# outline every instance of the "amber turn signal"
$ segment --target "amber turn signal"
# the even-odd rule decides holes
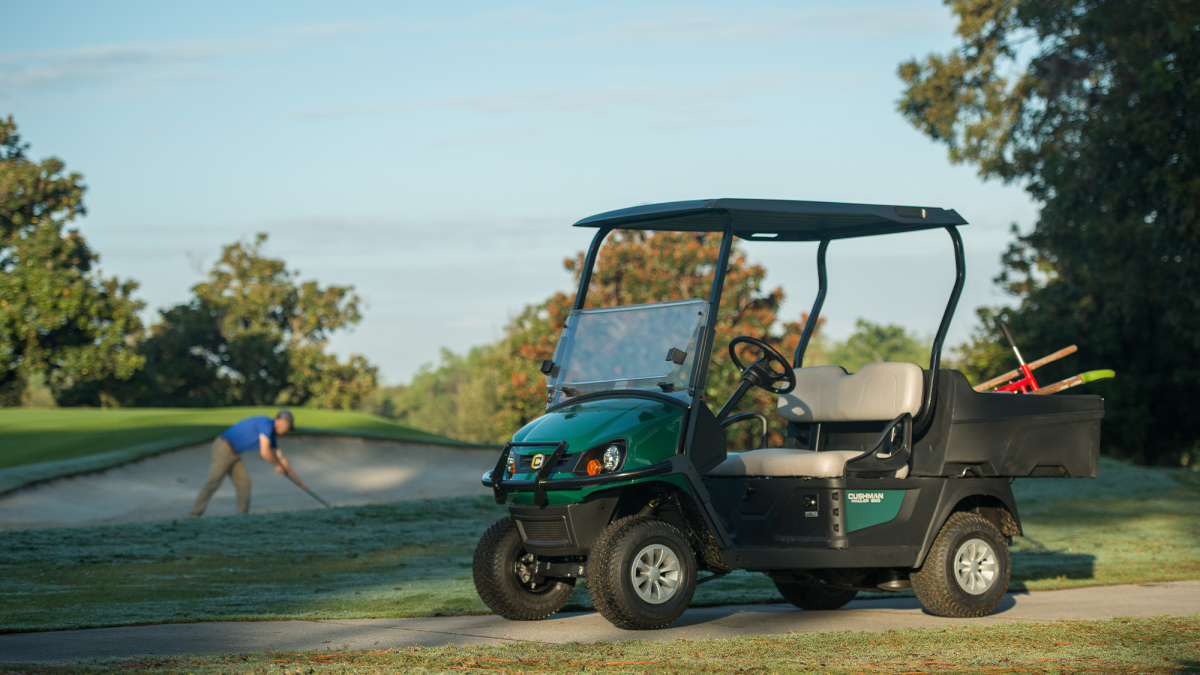
[[[602,465],[600,459],[593,459],[588,462],[587,467],[587,475],[592,476],[600,474],[602,470]]]

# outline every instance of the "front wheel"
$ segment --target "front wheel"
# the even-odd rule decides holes
[[[921,568],[910,576],[914,593],[926,610],[935,615],[949,617],[979,617],[990,613],[1000,602],[1007,591],[1010,575],[1010,558],[1006,538],[991,522],[976,513],[958,512],[949,518],[937,536]]]
[[[511,516],[496,521],[485,533],[476,548],[473,565],[473,576],[477,591],[484,603],[495,613],[510,620],[538,620],[554,614],[564,606],[572,593],[575,582],[575,578],[549,578],[538,584],[533,575],[536,559],[534,555],[526,551]]]
[[[677,529],[664,521],[647,516],[632,516],[612,522],[594,543],[587,561],[589,595],[598,612],[618,628],[633,630],[659,629],[671,624],[687,609],[695,589],[697,568],[693,551],[686,537]]]
[[[834,610],[844,606],[856,597],[858,591],[827,588],[816,585],[776,580],[775,584],[777,589],[785,600],[802,609],[809,610]]]

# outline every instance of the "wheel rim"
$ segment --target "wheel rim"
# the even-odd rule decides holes
[[[954,557],[954,571],[957,582],[961,589],[971,595],[980,595],[988,591],[995,583],[998,567],[997,557],[991,546],[981,539],[973,538],[960,545]]]
[[[682,572],[678,557],[670,548],[659,544],[652,544],[644,547],[634,558],[629,572],[634,589],[640,599],[651,604],[660,604],[669,600],[679,589],[682,578]]]

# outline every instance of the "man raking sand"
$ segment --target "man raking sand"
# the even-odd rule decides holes
[[[277,437],[287,434],[293,427],[293,416],[288,410],[281,410],[274,419],[264,416],[254,416],[238,422],[216,438],[212,446],[212,459],[209,478],[202,488],[190,513],[190,517],[198,517],[203,514],[213,494],[227,474],[237,490],[237,513],[249,513],[251,483],[241,459],[242,455],[257,450],[264,460],[274,465],[277,473],[288,477],[301,488],[308,492],[307,486],[296,476],[287,460],[278,448]]]

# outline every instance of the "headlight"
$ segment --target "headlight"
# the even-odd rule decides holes
[[[602,458],[603,467],[606,472],[611,472],[617,469],[620,464],[621,458],[620,449],[615,445],[610,445],[604,452]]]
[[[575,476],[593,476],[620,471],[625,460],[625,440],[616,440],[590,448],[575,461],[573,471]]]
[[[516,457],[510,453],[507,459],[506,470],[506,477],[511,478],[515,474],[516,464]]]

